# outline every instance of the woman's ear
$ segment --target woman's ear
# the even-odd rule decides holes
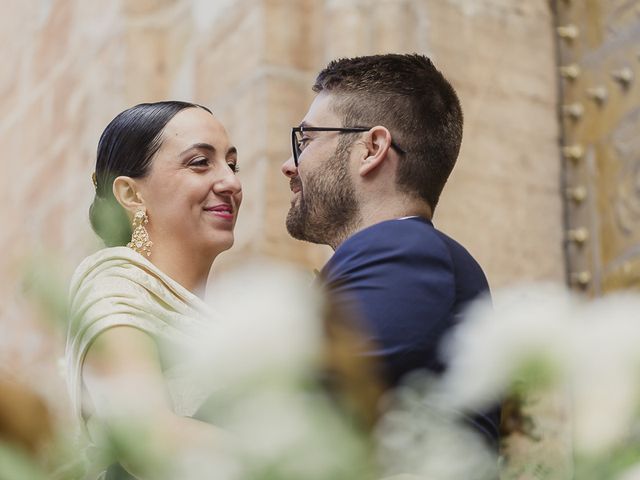
[[[367,134],[365,141],[367,148],[367,156],[361,159],[359,169],[359,173],[361,176],[365,176],[374,170],[387,158],[387,154],[391,145],[391,135],[387,128],[380,126],[375,126]]]
[[[135,179],[127,176],[120,176],[115,178],[113,184],[113,195],[123,208],[132,214],[141,209],[145,208],[144,202],[141,194],[139,190],[139,186]]]

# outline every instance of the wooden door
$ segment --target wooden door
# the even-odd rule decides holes
[[[640,0],[556,0],[559,72],[561,87],[560,113],[563,127],[564,182],[566,198],[566,244],[569,284],[594,296],[613,290],[640,286]]]

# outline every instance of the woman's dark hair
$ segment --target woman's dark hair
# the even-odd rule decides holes
[[[101,135],[98,146],[94,181],[96,189],[95,197],[89,212],[92,228],[103,240],[107,246],[122,246],[129,242],[131,237],[131,226],[125,211],[113,196],[113,180],[119,176],[128,176],[134,178],[141,178],[148,174],[152,159],[162,144],[162,134],[167,123],[179,112],[188,108],[201,108],[211,113],[206,107],[191,103],[178,101],[164,101],[153,103],[143,103],[130,108],[117,115],[109,124]]]

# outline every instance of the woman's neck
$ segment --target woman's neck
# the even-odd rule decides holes
[[[187,251],[183,248],[175,248],[154,244],[149,260],[164,273],[184,287],[199,297],[204,297],[208,277],[214,260],[216,255],[197,254],[192,251]]]

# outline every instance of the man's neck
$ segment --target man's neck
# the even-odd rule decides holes
[[[381,222],[391,220],[408,217],[420,217],[431,220],[432,216],[432,209],[425,202],[418,200],[415,201],[409,200],[405,202],[401,201],[387,202],[382,206],[378,205],[363,205],[360,210],[359,220],[341,230],[331,239],[327,243],[334,251],[346,240],[358,232]]]

